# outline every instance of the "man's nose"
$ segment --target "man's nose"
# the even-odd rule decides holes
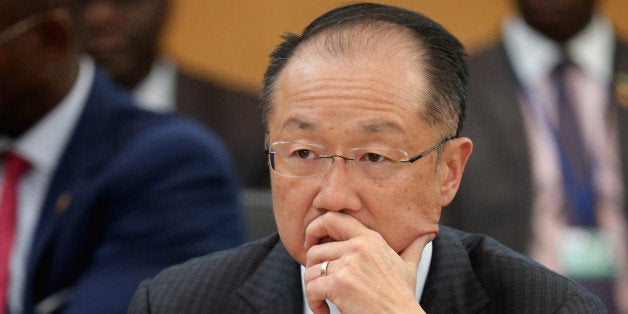
[[[355,173],[356,169],[352,169],[354,165],[350,162],[336,156],[336,161],[332,163],[330,159],[330,164],[325,171],[319,178],[320,189],[314,199],[313,206],[318,209],[329,211],[341,211],[345,210],[352,211],[356,211],[360,210],[361,202],[359,196],[356,192],[355,187],[357,182],[355,182],[356,178]]]

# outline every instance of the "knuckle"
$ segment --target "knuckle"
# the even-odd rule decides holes
[[[350,243],[350,250],[357,253],[360,253],[368,251],[368,246],[363,240],[358,238],[354,238]]]
[[[386,243],[386,242],[382,235],[379,233],[373,230],[369,230],[369,235],[373,240],[374,241],[381,244],[382,243]]]
[[[337,291],[355,291],[356,287],[354,284],[353,276],[351,272],[345,271],[339,271],[335,277],[329,279],[331,279],[331,284],[335,287]]]
[[[307,264],[311,264],[313,260],[316,255],[315,248],[313,247],[308,250],[307,250],[306,254],[306,258]]]
[[[357,269],[358,266],[359,268],[360,260],[359,262],[360,257],[355,255],[350,255],[352,256],[348,256],[344,259],[343,264],[346,269],[350,269],[353,270]]]
[[[309,300],[311,296],[317,295],[319,288],[318,290],[318,285],[315,281],[311,281],[306,283],[305,284],[305,293],[308,297]]]

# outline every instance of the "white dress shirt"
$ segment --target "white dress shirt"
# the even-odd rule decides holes
[[[429,242],[425,247],[422,253],[421,259],[418,266],[415,292],[416,300],[420,301],[423,291],[431,262],[432,254],[432,242]],[[301,265],[301,277],[303,297],[304,310],[304,314],[314,314],[309,307],[305,293],[305,288],[304,277],[305,267]],[[339,314],[340,312],[336,306],[331,301],[327,300],[326,301],[330,309],[330,314]]]
[[[26,132],[13,142],[5,138],[0,143],[0,151],[13,151],[30,163],[30,167],[19,183],[16,230],[10,264],[10,280],[8,292],[8,304],[11,313],[21,313],[28,258],[44,201],[52,177],[65,148],[68,143],[82,111],[92,85],[95,67],[92,59],[84,56],[81,61],[78,77],[71,90],[61,102]],[[4,181],[4,165],[0,165],[0,182]]]

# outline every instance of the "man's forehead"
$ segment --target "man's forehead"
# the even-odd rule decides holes
[[[410,30],[394,24],[383,22],[378,23],[345,27],[338,30],[327,30],[313,36],[299,46],[278,76],[277,81],[295,79],[299,80],[304,78],[303,74],[310,74],[314,66],[325,68],[330,71],[345,69],[349,71],[363,71],[365,79],[374,75],[381,75],[381,69],[386,68],[392,69],[397,67],[399,75],[394,75],[389,78],[395,85],[406,92],[416,94],[423,94],[423,88],[428,85],[423,63],[422,50],[419,43]],[[418,80],[422,84],[407,84],[414,79]],[[377,70],[373,67],[381,67]],[[409,76],[415,77],[409,80]]]
[[[271,115],[281,107],[281,119],[275,127],[288,127],[295,130],[308,130],[316,128],[312,121],[306,116],[287,119],[286,113],[293,112],[292,106],[296,103],[304,106],[302,110],[315,110],[320,105],[332,104],[337,109],[344,104],[360,104],[358,107],[375,110],[391,107],[405,107],[406,114],[420,116],[423,100],[425,96],[426,78],[421,65],[420,48],[408,30],[393,24],[386,23],[356,27],[349,27],[336,31],[324,31],[310,38],[297,49],[277,78],[273,94]],[[367,133],[395,132],[400,130],[399,124],[380,120],[376,121],[360,122],[359,129]],[[363,94],[355,93],[361,89],[365,90]],[[346,93],[342,86],[349,87]],[[350,118],[359,112],[352,112]],[[379,90],[374,93],[368,90]]]
[[[402,133],[403,129],[400,125],[393,121],[389,121],[380,119],[370,119],[365,119],[359,120],[355,123],[357,131],[368,134],[387,133]],[[298,131],[296,130],[311,131],[319,130],[324,127],[322,121],[318,121],[304,115],[296,115],[289,118],[282,124],[282,128],[288,131]]]

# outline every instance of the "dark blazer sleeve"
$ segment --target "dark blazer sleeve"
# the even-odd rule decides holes
[[[239,208],[233,168],[221,143],[194,125],[179,120],[164,119],[154,123],[160,126],[148,128],[123,147],[101,171],[93,186],[85,188],[89,204],[84,206],[98,208],[96,216],[90,218],[98,221],[89,236],[93,246],[89,263],[74,287],[74,296],[66,309],[66,313],[120,313],[125,311],[138,284],[167,266],[181,262],[189,258],[235,246],[245,241],[244,224]]]

